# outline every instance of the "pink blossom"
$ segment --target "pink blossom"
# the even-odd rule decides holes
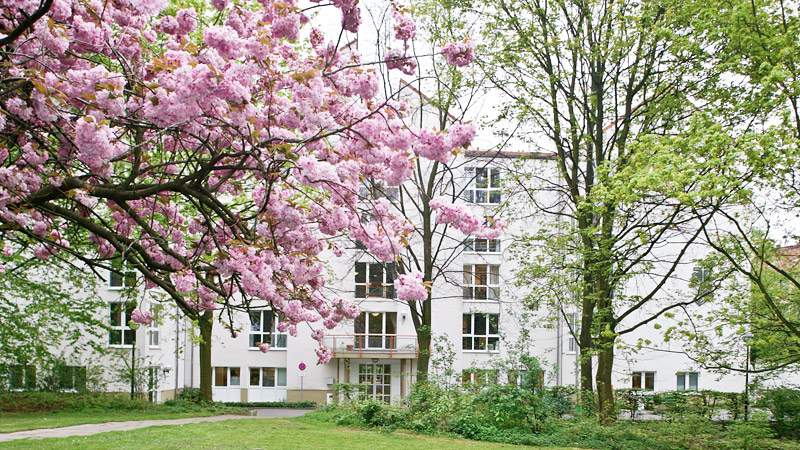
[[[406,41],[413,39],[416,33],[416,25],[411,18],[399,12],[395,11],[393,16],[395,20],[394,28],[395,34],[395,38],[399,40]]]
[[[427,299],[428,295],[428,291],[423,282],[423,274],[420,272],[411,272],[413,273],[399,275],[394,282],[395,289],[398,299],[408,301],[416,300],[417,301],[422,301]]]
[[[474,47],[472,43],[468,41],[465,42],[449,43],[442,48],[442,52],[448,64],[458,67],[463,67],[473,62],[474,58]]]
[[[384,59],[387,69],[398,69],[403,73],[410,76],[416,74],[417,65],[416,61],[413,57],[409,57],[397,50],[392,49],[387,52]]]
[[[267,343],[263,343],[263,342],[258,345],[259,352],[260,351],[263,353],[267,353],[270,349],[270,345]]]
[[[283,38],[293,41],[297,39],[300,20],[300,16],[297,14],[290,14],[290,15],[277,18],[272,22],[272,36],[278,39]]]
[[[149,325],[153,322],[154,318],[152,313],[148,311],[143,311],[139,309],[135,309],[131,314],[131,320],[135,323],[142,325]]]
[[[332,354],[329,348],[325,346],[319,346],[315,351],[318,358],[318,364],[327,364],[332,358]]]
[[[219,11],[223,10],[227,7],[229,0],[211,0],[213,7]]]
[[[447,145],[452,148],[461,147],[467,147],[471,144],[476,132],[474,126],[470,124],[459,123],[452,125],[448,131],[447,141]]]

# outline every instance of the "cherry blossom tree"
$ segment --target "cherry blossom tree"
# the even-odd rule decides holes
[[[394,91],[379,96],[375,64],[362,62],[360,55],[313,26],[310,15],[322,4],[303,9],[292,0],[194,3],[194,8],[161,0],[0,0],[0,231],[0,244],[8,253],[30,253],[41,259],[57,258],[105,274],[117,257],[138,274],[138,287],[163,293],[200,326],[201,392],[211,399],[211,334],[214,318],[235,334],[234,311],[267,304],[281,317],[280,329],[294,335],[301,324],[312,325],[320,364],[332,358],[323,341],[324,331],[359,313],[355,305],[326,293],[324,254],[339,254],[340,236],[347,235],[362,242],[371,254],[384,261],[396,259],[412,228],[384,202],[373,202],[366,216],[357,202],[358,187],[366,177],[395,187],[409,176],[418,157],[440,162],[467,144],[473,133],[457,127],[448,132],[423,130],[407,123],[408,108]],[[361,20],[358,0],[334,0],[331,5],[340,11],[342,32],[357,32]],[[468,50],[456,45],[445,53],[453,65],[463,66],[473,58]],[[408,296],[419,295],[419,277],[408,277]],[[414,22],[406,21],[397,39],[406,43]],[[134,319],[145,324],[153,316],[138,310]],[[73,241],[78,235],[87,236],[91,247]],[[405,52],[395,55],[401,62],[409,59]],[[82,230],[73,236],[65,230]]]

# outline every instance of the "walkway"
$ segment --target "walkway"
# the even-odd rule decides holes
[[[78,425],[58,428],[50,428],[4,433],[0,433],[0,442],[22,439],[33,439],[56,438],[79,436],[84,436],[113,431],[125,431],[154,426],[179,425],[240,419],[285,418],[298,417],[310,412],[310,410],[298,409],[286,409],[271,408],[253,410],[253,415],[248,416],[236,415],[225,415],[175,419],[150,420],[114,422]]]

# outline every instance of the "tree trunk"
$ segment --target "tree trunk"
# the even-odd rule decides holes
[[[431,356],[431,332],[432,328],[431,305],[430,293],[428,299],[422,305],[422,323],[416,329],[419,353],[417,363],[417,382],[428,382],[429,365]]]
[[[201,398],[205,401],[213,402],[212,391],[212,374],[211,351],[213,323],[213,311],[206,311],[199,317],[199,323],[201,340],[199,344],[200,356],[200,388]]]
[[[607,424],[613,423],[616,419],[612,379],[612,374],[614,354],[614,340],[603,340],[599,349],[596,381],[598,398],[598,412],[600,423]]]

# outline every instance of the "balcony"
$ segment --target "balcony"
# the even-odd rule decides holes
[[[327,335],[324,342],[331,350],[335,358],[349,358],[414,359],[418,357],[418,344],[416,335],[363,334],[351,334],[349,335]]]

